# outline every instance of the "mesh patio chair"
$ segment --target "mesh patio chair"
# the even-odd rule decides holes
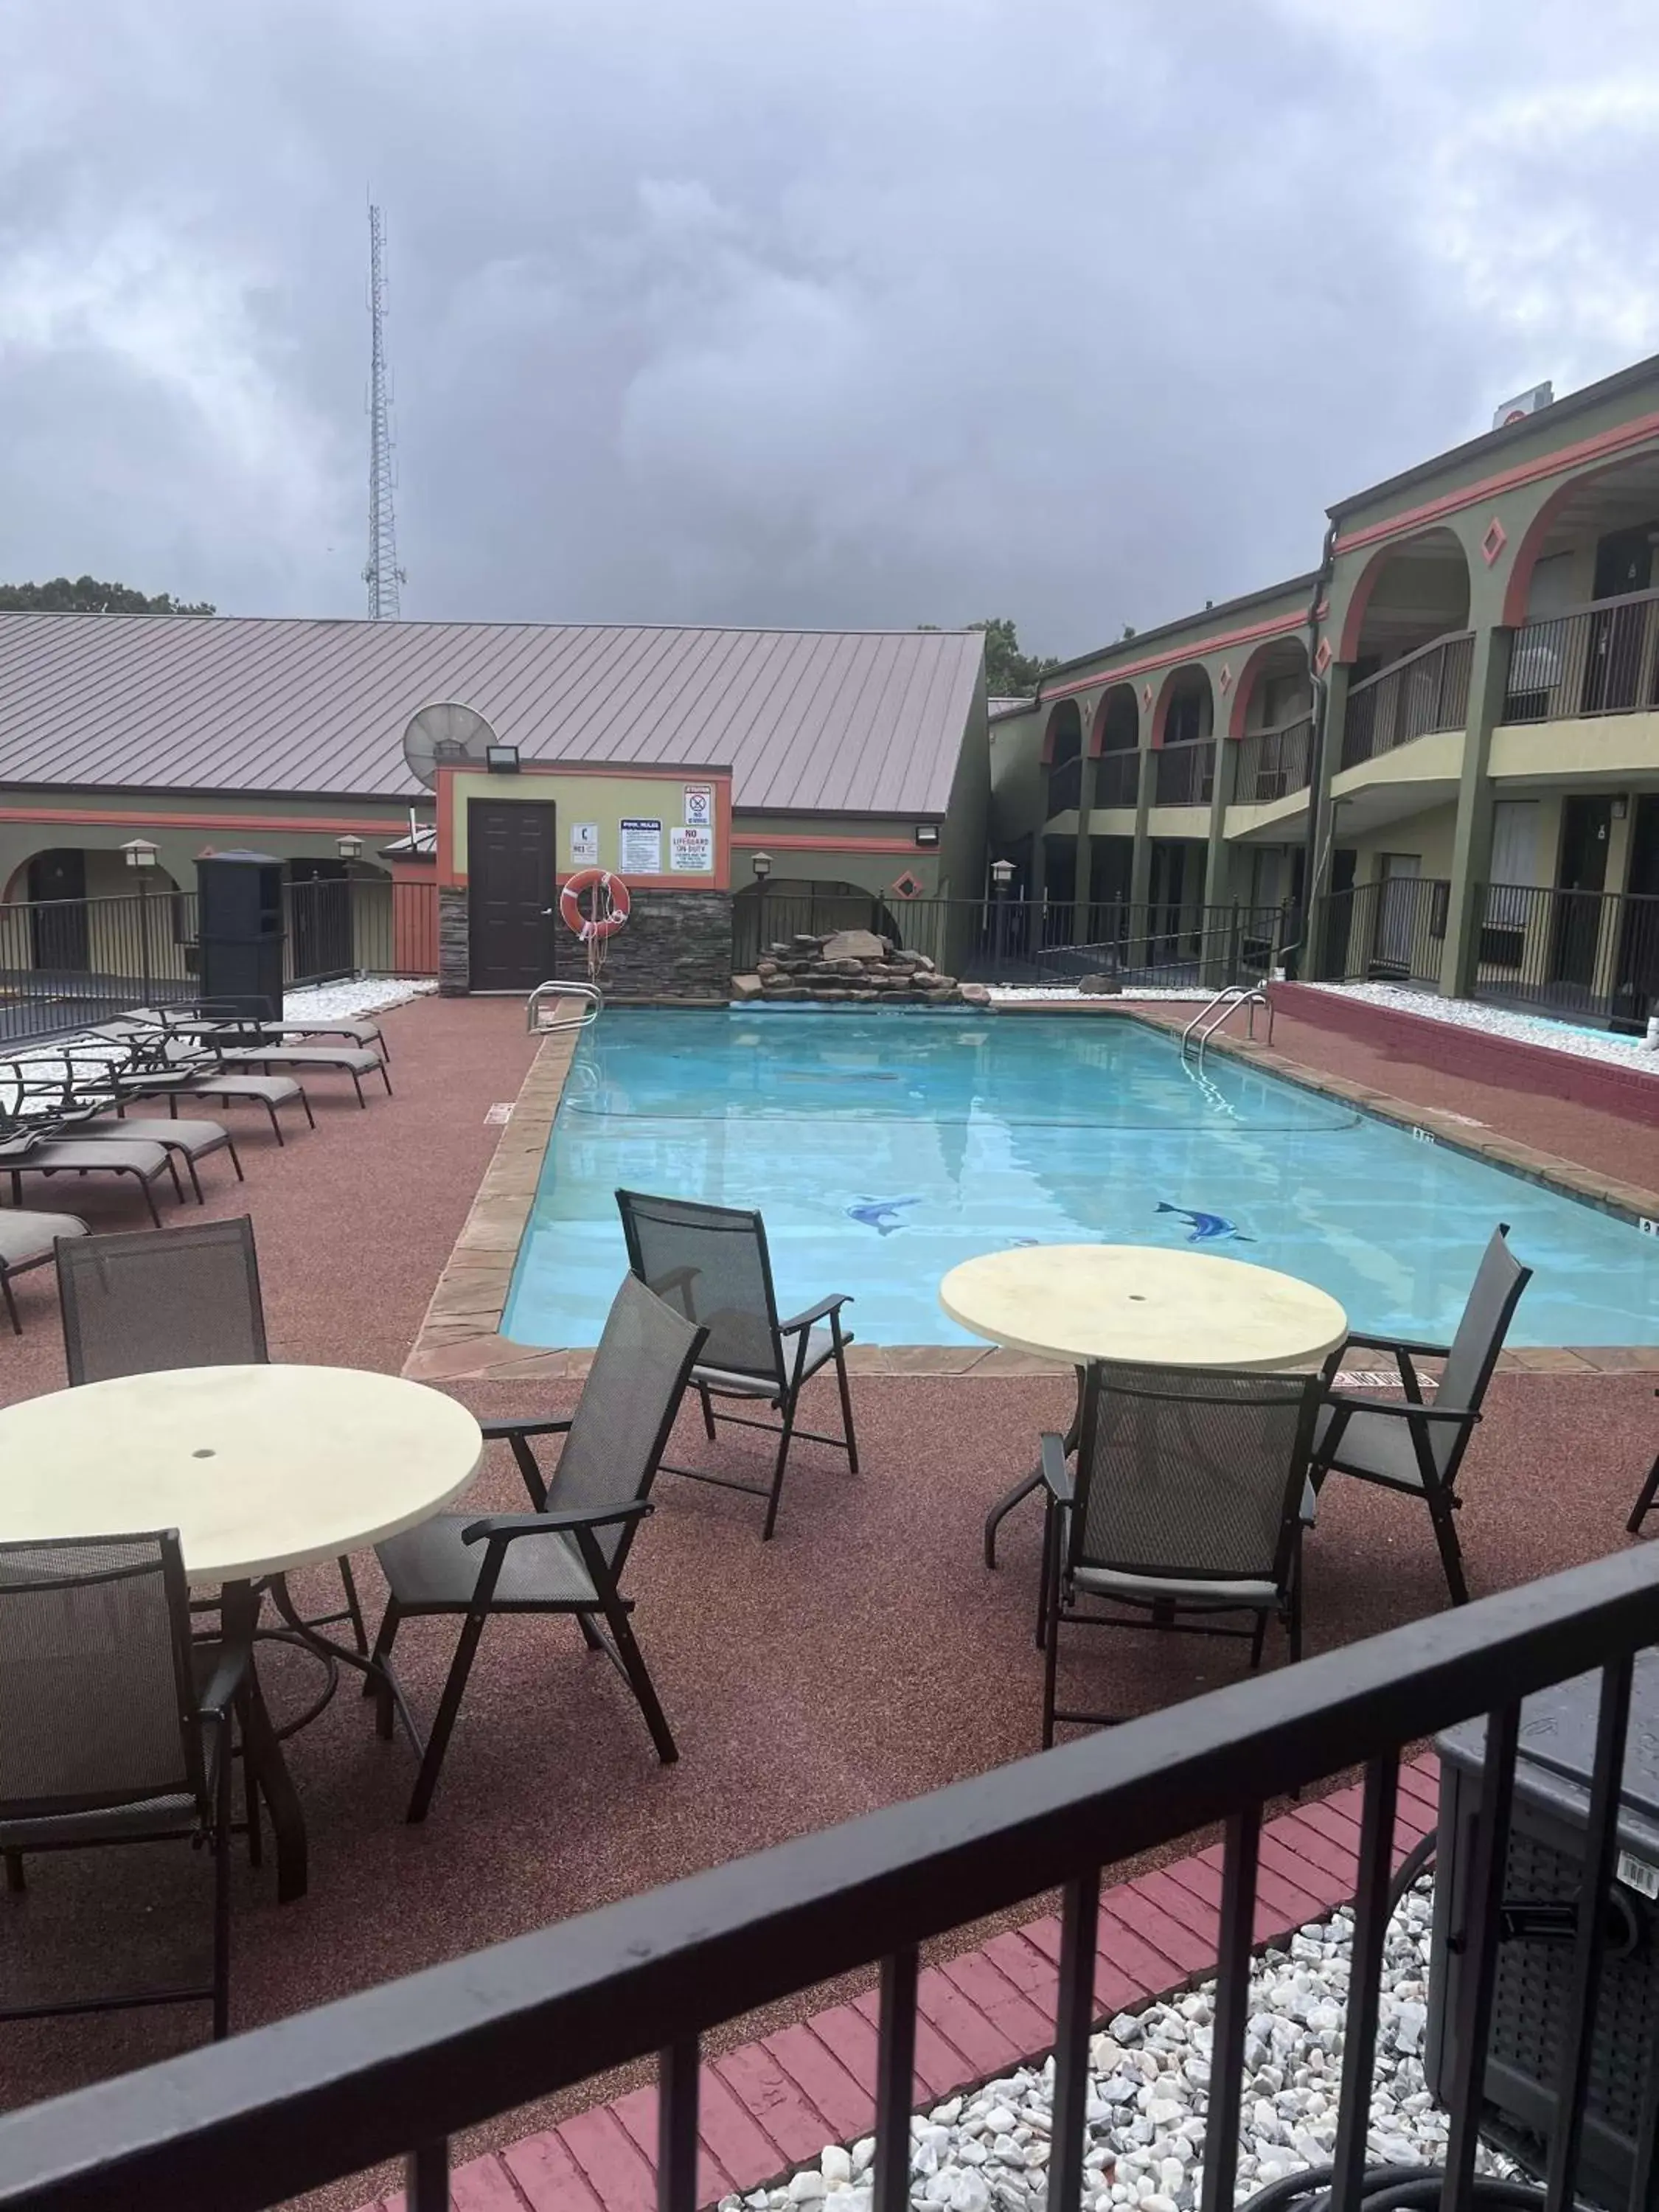
[[[112,1082],[118,1095],[118,1113],[128,1099],[166,1097],[170,1115],[177,1115],[179,1097],[197,1097],[222,1105],[246,1102],[264,1107],[277,1146],[286,1146],[278,1109],[297,1102],[311,1127],[315,1128],[314,1115],[301,1085],[294,1078],[228,1073],[211,1049],[188,1036],[173,1034],[158,1022],[128,1020],[94,1027],[88,1034],[105,1038],[119,1050],[120,1057],[112,1066]]]
[[[664,1472],[767,1498],[763,1539],[774,1534],[791,1445],[797,1437],[830,1444],[846,1453],[851,1474],[860,1471],[844,1349],[854,1340],[841,1322],[848,1294],[835,1294],[787,1320],[779,1319],[762,1213],[618,1190],[617,1194],[632,1271],[646,1285],[707,1329],[709,1341],[690,1378],[699,1395],[707,1436],[716,1438],[715,1397],[763,1402],[780,1415],[781,1425],[725,1411],[718,1418],[779,1436],[771,1482],[758,1485],[698,1469],[665,1465]],[[815,1373],[834,1363],[844,1431],[837,1437],[801,1428],[796,1420],[800,1389]]]
[[[186,1584],[176,1532],[0,1544],[0,1844],[9,1893],[23,1892],[27,1853],[178,1838],[210,1850],[215,1868],[211,1980],[101,1997],[0,2004],[0,2020],[153,2004],[210,2000],[215,2039],[228,2034],[232,1713],[248,1670],[246,1644],[192,1644]]]
[[[58,1244],[57,1260],[68,1381],[76,1387],[131,1375],[196,1367],[265,1364],[269,1355],[252,1225],[247,1216],[155,1232],[98,1236]],[[349,1560],[338,1559],[345,1609],[307,1621],[309,1627],[349,1621],[359,1652],[368,1650],[367,1633]]]
[[[1635,1506],[1626,1524],[1627,1532],[1633,1534],[1639,1533],[1644,1520],[1659,1498],[1659,1455],[1656,1455],[1638,1498]]]
[[[410,1823],[423,1820],[429,1806],[484,1625],[492,1614],[574,1614],[589,1650],[605,1651],[623,1674],[638,1703],[660,1760],[671,1764],[678,1754],[629,1620],[633,1605],[618,1587],[638,1525],[653,1509],[648,1496],[690,1374],[706,1335],[629,1277],[617,1293],[574,1413],[570,1419],[483,1423],[483,1435],[511,1443],[535,1510],[527,1514],[442,1514],[376,1547],[391,1594],[374,1651],[380,1733],[392,1735],[396,1696],[390,1653],[401,1621],[410,1615],[454,1614],[464,1623],[407,1812]],[[544,1480],[530,1448],[532,1437],[562,1432],[565,1441],[553,1475]]]
[[[16,1277],[54,1261],[56,1244],[60,1238],[80,1238],[88,1234],[87,1224],[76,1216],[8,1208],[0,1211],[0,1292],[15,1334],[24,1333],[13,1285]]]
[[[1341,1474],[1425,1498],[1454,1604],[1466,1603],[1468,1595],[1455,1524],[1456,1479],[1516,1305],[1533,1273],[1516,1260],[1506,1243],[1510,1225],[1499,1223],[1484,1254],[1450,1346],[1354,1332],[1327,1364],[1327,1376],[1333,1376],[1355,1346],[1394,1353],[1405,1395],[1403,1401],[1382,1400],[1328,1389],[1315,1439],[1311,1479],[1316,1494],[1329,1474]],[[1433,1402],[1426,1404],[1414,1361],[1424,1357],[1444,1361]]]
[[[1043,1747],[1052,1746],[1056,1723],[1109,1723],[1115,1717],[1056,1707],[1059,1632],[1062,1626],[1146,1627],[1249,1638],[1251,1668],[1259,1667],[1270,1619],[1284,1624],[1292,1661],[1300,1657],[1302,1512],[1312,1436],[1322,1392],[1322,1376],[1115,1364],[1087,1370],[1081,1400],[1074,1474],[1061,1436],[1045,1433],[1040,1444],[1048,1512],[1043,1551]],[[1255,1616],[1249,1627],[1228,1625],[1239,1615]]]

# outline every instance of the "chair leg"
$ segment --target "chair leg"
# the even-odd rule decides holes
[[[845,1439],[850,1474],[856,1476],[860,1472],[848,1376],[845,1364],[844,1352],[838,1337],[836,1341],[835,1361]]]
[[[1265,1610],[1257,1613],[1251,1637],[1249,1665],[1252,1672],[1259,1669],[1264,1651],[1267,1617]]]
[[[697,1385],[707,1437],[712,1441],[716,1439],[715,1417],[710,1394],[706,1385]]]
[[[274,1103],[267,1100],[264,1102],[269,1118],[272,1133],[279,1148],[285,1148],[285,1139],[283,1133],[276,1106]]]
[[[1058,1634],[1060,1621],[1059,1543],[1045,1535],[1043,1581],[1045,1621],[1043,1638],[1044,1659],[1042,1724],[1042,1749],[1052,1748],[1054,1741]]]
[[[240,1183],[246,1180],[234,1140],[228,1133],[226,1148],[232,1163],[236,1180]]]
[[[299,1091],[299,1098],[309,1127],[314,1130],[316,1127],[314,1115],[307,1095],[301,1086]]]
[[[1659,1455],[1656,1455],[1654,1462],[1644,1484],[1633,1510],[1626,1525],[1628,1534],[1639,1534],[1643,1521],[1659,1497]],[[6,1285],[6,1294],[9,1305],[10,1302],[9,1285]]]
[[[23,1855],[21,1850],[7,1850],[3,1855],[5,1869],[5,1884],[8,1893],[23,1893],[27,1887]]]
[[[185,1155],[185,1169],[194,1196],[198,1206],[204,1206],[206,1201],[195,1161],[190,1155]]]
[[[223,2040],[229,2033],[230,1844],[232,1818],[232,1764],[228,1723],[220,1723],[224,1739],[218,1747],[220,1761],[213,1852],[215,1865],[213,1985],[213,2039]]]
[[[601,1599],[615,1650],[641,1711],[660,1762],[665,1765],[677,1762],[678,1749],[626,1613],[611,1590],[601,1593]]]
[[[466,1615],[405,1817],[410,1824],[417,1824],[426,1818],[487,1615],[478,1612]]]
[[[781,1408],[782,1424],[763,1534],[763,1540],[769,1540],[774,1534],[792,1437],[796,1410],[796,1399],[792,1394]]]
[[[574,1617],[586,1648],[590,1653],[601,1653],[606,1649],[605,1641],[596,1628],[590,1616],[579,1612]]]
[[[1434,1531],[1453,1604],[1461,1605],[1468,1602],[1468,1592],[1462,1565],[1461,1547],[1453,1518],[1451,1504],[1443,1491],[1431,1493],[1428,1501]]]
[[[389,1598],[370,1657],[369,1668],[365,1673],[362,1696],[376,1699],[376,1731],[383,1740],[391,1740],[395,1728],[395,1705],[385,1671],[389,1668],[392,1649],[402,1616],[395,1599]]]
[[[353,1082],[357,1101],[361,1110],[366,1110],[366,1100],[363,1093],[361,1081],[356,1070],[348,1070]]]
[[[355,1644],[359,1653],[368,1654],[368,1640],[358,1594],[349,1557],[341,1556],[337,1562],[342,1582],[347,1613],[351,1626]]]
[[[390,1079],[388,1064],[383,1057],[379,1066],[387,1096],[392,1096],[392,1088]]]
[[[1291,1662],[1298,1662],[1302,1657],[1303,1613],[1303,1558],[1301,1547],[1298,1542],[1291,1563],[1291,1575],[1285,1624]]]
[[[0,1295],[3,1296],[6,1310],[15,1334],[21,1336],[23,1332],[11,1280],[10,1271],[0,1272]],[[1656,1465],[1656,1474],[1659,1475],[1659,1465]]]
[[[1034,1638],[1036,1649],[1045,1649],[1052,1547],[1054,1540],[1054,1509],[1051,1494],[1044,1498],[1038,1597]]]
[[[249,1699],[246,1688],[237,1695],[236,1713],[242,1736],[244,1804],[249,1865],[257,1869],[263,1864],[263,1849],[258,1782],[253,1763],[247,1754]]]
[[[169,1150],[166,1155],[166,1164],[176,1203],[182,1204],[184,1196],[183,1186],[179,1175],[175,1155]]]

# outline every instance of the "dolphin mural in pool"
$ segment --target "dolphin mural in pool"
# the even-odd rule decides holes
[[[1255,1242],[1225,1218],[1212,1212],[1187,1210],[1160,1201],[1156,1211],[1161,1214],[1174,1214],[1188,1224],[1192,1232],[1187,1241],[1191,1243],[1201,1243],[1214,1241]]]
[[[844,1210],[848,1217],[873,1229],[883,1237],[908,1225],[900,1216],[900,1210],[922,1202],[916,1195],[886,1200],[866,1197]]]

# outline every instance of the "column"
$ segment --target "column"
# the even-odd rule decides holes
[[[1336,829],[1336,806],[1331,796],[1332,778],[1340,770],[1351,664],[1333,662],[1322,680],[1325,687],[1324,733],[1316,786],[1310,791],[1311,853],[1304,866],[1303,950],[1295,967],[1303,981],[1322,981],[1337,969],[1346,942],[1340,927],[1334,932],[1328,891]]]
[[[1218,988],[1235,980],[1231,969],[1231,933],[1229,918],[1215,910],[1226,908],[1231,902],[1231,854],[1225,836],[1225,813],[1235,787],[1238,744],[1218,733],[1206,858],[1202,905],[1208,909],[1208,932],[1202,980]]]
[[[1502,714],[1507,688],[1510,631],[1492,626],[1477,629],[1474,635],[1447,915],[1439,983],[1441,995],[1469,996],[1478,959],[1481,918],[1480,905],[1490,870],[1493,798],[1488,765],[1491,736]]]

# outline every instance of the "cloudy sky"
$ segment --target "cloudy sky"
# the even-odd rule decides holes
[[[89,571],[248,612],[357,614],[366,532],[367,192],[388,222],[405,616],[894,625],[1012,613],[1027,644],[1065,653],[1313,564],[1326,502],[1486,428],[1498,400],[1547,375],[1566,391],[1659,348],[1659,39],[1647,0],[1582,0],[1569,12],[1519,0],[82,0],[11,20],[0,70],[0,579]]]

